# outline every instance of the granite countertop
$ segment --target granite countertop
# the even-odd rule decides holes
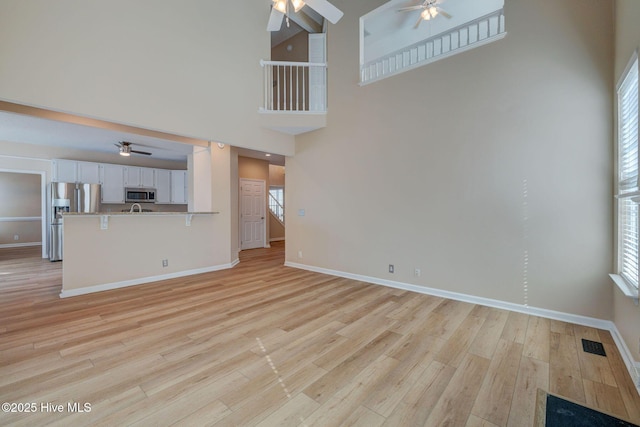
[[[80,212],[66,212],[61,214],[64,216],[131,216],[165,216],[204,215],[208,215],[219,214],[219,212],[94,212],[90,213]]]

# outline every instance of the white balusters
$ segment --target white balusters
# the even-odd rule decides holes
[[[296,112],[326,112],[326,64],[321,63],[274,61],[261,61],[264,78],[264,101],[261,109],[265,111]]]
[[[493,13],[449,30],[430,38],[421,41],[364,64],[362,64],[360,72],[361,84],[365,84],[388,77],[437,60],[501,38],[506,36],[503,10],[499,10]]]

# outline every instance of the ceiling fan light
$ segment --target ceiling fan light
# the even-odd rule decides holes
[[[277,10],[283,13],[286,13],[286,0],[274,0],[274,5],[273,7]]]
[[[125,151],[122,149],[121,148],[119,154],[122,156],[126,156],[126,157],[130,156],[130,152]]]
[[[431,18],[431,16],[429,12],[429,9],[424,9],[421,13],[421,17],[425,20],[430,20]]]
[[[428,9],[429,13],[431,16],[431,18],[435,18],[438,14],[437,8],[433,6]]]
[[[298,12],[305,4],[303,0],[291,0],[295,12]]]

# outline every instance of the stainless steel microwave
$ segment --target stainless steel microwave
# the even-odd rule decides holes
[[[155,203],[156,199],[156,190],[151,188],[125,188],[125,201],[135,203]]]

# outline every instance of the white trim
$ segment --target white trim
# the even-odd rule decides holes
[[[0,222],[14,222],[39,221],[43,219],[40,217],[0,217]]]
[[[164,280],[205,273],[233,268],[240,261],[237,259],[230,263],[196,269],[188,270],[162,275],[146,277],[118,282],[108,283],[75,289],[65,290],[63,289],[60,294],[60,298],[64,298],[82,295],[111,290],[132,286],[141,285]]]
[[[611,321],[534,307],[449,291],[372,277],[286,261],[285,266],[369,283],[379,285],[460,301],[517,312],[540,317],[567,322],[609,331],[613,338],[640,396],[640,362],[636,362],[621,336],[615,324]]]
[[[370,78],[364,81],[360,80],[359,86],[365,86],[378,81],[424,66],[453,56],[488,44],[502,39],[506,37],[507,33],[505,30],[505,32],[477,41],[472,44],[457,48],[449,51],[412,64],[408,66],[397,69],[395,71],[387,73],[381,76]],[[363,66],[361,70],[361,76],[362,74],[362,70],[367,66]]]
[[[27,242],[23,243],[5,244],[0,244],[0,249],[9,248],[25,247],[38,246],[42,245],[42,243],[40,242]]]
[[[635,49],[631,57],[626,65],[624,70],[620,76],[618,81],[616,85],[616,92],[618,92],[624,81],[627,75],[630,71],[636,60],[638,60],[638,49]]]
[[[639,394],[640,394],[640,362],[636,362],[633,358],[632,354],[621,335],[616,326],[612,321],[612,328],[609,330],[619,351],[624,362],[634,383]]]
[[[41,240],[43,241],[41,255],[43,259],[48,258],[48,233],[49,229],[48,212],[49,211],[48,206],[48,175],[50,174],[51,160],[25,157],[0,155],[3,158],[9,158],[33,160],[43,161],[49,164],[49,171],[14,169],[0,168],[0,172],[16,173],[27,174],[40,175],[41,179]]]
[[[276,237],[274,238],[270,238],[269,240],[270,242],[283,241],[285,240],[285,237]]]
[[[634,300],[635,305],[638,305],[639,293],[638,289],[631,285],[627,283],[627,281],[621,276],[617,274],[608,274],[613,281],[623,293],[625,296]]]
[[[7,155],[0,155],[1,158],[14,159],[29,160],[46,162],[47,163],[51,163],[51,159],[38,158],[21,156]],[[33,171],[29,170],[5,170],[5,171],[21,173],[34,173]]]

